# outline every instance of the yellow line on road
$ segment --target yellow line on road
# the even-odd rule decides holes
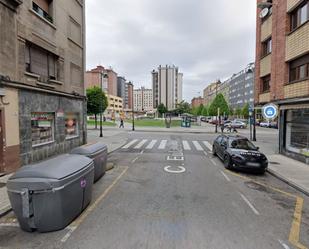
[[[80,225],[87,217],[100,203],[107,195],[111,190],[118,182],[121,178],[127,171],[129,167],[126,166],[119,176],[115,179],[112,183],[96,200],[96,201],[89,206],[88,207],[74,222],[73,221],[69,227],[68,226],[69,231],[61,240],[63,243],[67,241],[67,240],[71,235]]]
[[[273,190],[286,196],[295,198],[296,202],[293,219],[290,231],[289,238],[290,243],[294,245],[296,247],[300,249],[307,249],[309,248],[303,245],[299,242],[300,235],[301,221],[303,205],[304,199],[298,196],[284,191],[279,189],[260,182],[245,176],[232,172],[228,170],[224,170],[231,175],[233,175],[242,179],[251,181],[259,185]]]

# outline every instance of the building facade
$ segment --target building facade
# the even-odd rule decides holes
[[[85,119],[86,105],[84,83],[85,53],[85,35],[84,0],[68,1],[36,0],[19,1],[0,0],[0,27],[1,31],[0,42],[0,173],[6,173],[13,172],[22,165],[38,161],[57,154],[64,153],[76,146],[86,143],[86,123]]]
[[[125,92],[124,107],[126,111],[132,111],[133,103],[133,91],[134,87],[132,83],[131,82],[127,82],[125,85]]]
[[[248,104],[253,107],[254,105],[254,64],[250,64],[243,70],[242,70],[236,74],[235,74],[230,78],[226,81],[229,86],[229,104],[231,108],[235,109],[242,108],[245,104],[249,103]]]
[[[125,99],[125,95],[126,91],[125,92],[126,84],[126,79],[124,77],[120,76],[118,76],[117,79],[117,96],[122,98],[123,100]]]
[[[113,120],[118,119],[123,116],[123,99],[120,97],[113,95],[107,95],[108,101],[108,106],[104,113],[105,117],[109,118]]]
[[[165,65],[167,66],[163,67],[160,65],[157,71],[153,70],[152,73],[153,98],[153,107],[156,108],[162,103],[166,106],[168,110],[172,110],[176,108],[177,104],[183,100],[183,74],[179,72],[178,67]]]
[[[258,108],[267,103],[273,103],[278,105],[279,109],[279,149],[281,153],[309,164],[309,0],[277,0],[269,1],[265,4],[258,0],[256,40],[256,64],[255,87],[255,103]],[[261,15],[262,8],[264,14]]]
[[[153,93],[152,89],[146,89],[143,87],[139,88],[141,89],[135,89],[133,98],[134,100],[134,111],[141,112],[153,112]]]
[[[191,102],[191,107],[194,108],[199,107],[202,103],[204,106],[204,98],[200,97],[196,97],[192,99]]]

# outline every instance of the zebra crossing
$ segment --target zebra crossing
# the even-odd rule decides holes
[[[121,148],[124,149],[143,149],[147,151],[148,150],[157,150],[162,151],[168,149],[170,140],[163,139],[165,140],[149,139],[135,139],[130,141]],[[206,141],[199,141],[195,140],[193,141],[184,140],[177,142],[182,147],[184,151],[196,151],[200,152],[205,151],[212,151],[212,145],[210,142]]]

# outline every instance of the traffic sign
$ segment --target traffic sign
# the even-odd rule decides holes
[[[262,114],[264,118],[268,120],[272,120],[276,118],[278,115],[278,109],[277,105],[273,104],[268,104],[262,107]]]

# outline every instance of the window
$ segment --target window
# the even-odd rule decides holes
[[[54,1],[50,0],[34,0],[32,3],[32,9],[39,15],[50,22],[53,23],[53,19],[51,15],[51,10],[52,2]]]
[[[36,146],[45,144],[50,143],[54,141],[54,114],[52,113],[31,113],[31,118],[32,138],[32,146]]]
[[[66,137],[67,139],[77,137],[79,136],[78,118],[78,114],[72,113],[67,113],[65,116],[65,131]]]
[[[291,31],[295,30],[297,28],[307,21],[309,20],[309,1],[307,0],[295,10],[291,13],[290,21],[291,23]]]
[[[263,57],[271,53],[272,49],[272,39],[270,38],[266,40],[267,41],[262,42],[262,57]]]
[[[57,80],[59,72],[58,71],[59,66],[58,65],[58,56],[55,55],[35,45],[30,43],[26,43],[25,60],[25,69],[27,72],[37,74],[41,76],[41,80]]]
[[[262,92],[268,92],[270,89],[270,83],[271,77],[272,76],[268,75],[262,78]]]
[[[292,82],[302,80],[309,78],[309,54],[293,61],[289,63],[290,69],[289,82]]]

